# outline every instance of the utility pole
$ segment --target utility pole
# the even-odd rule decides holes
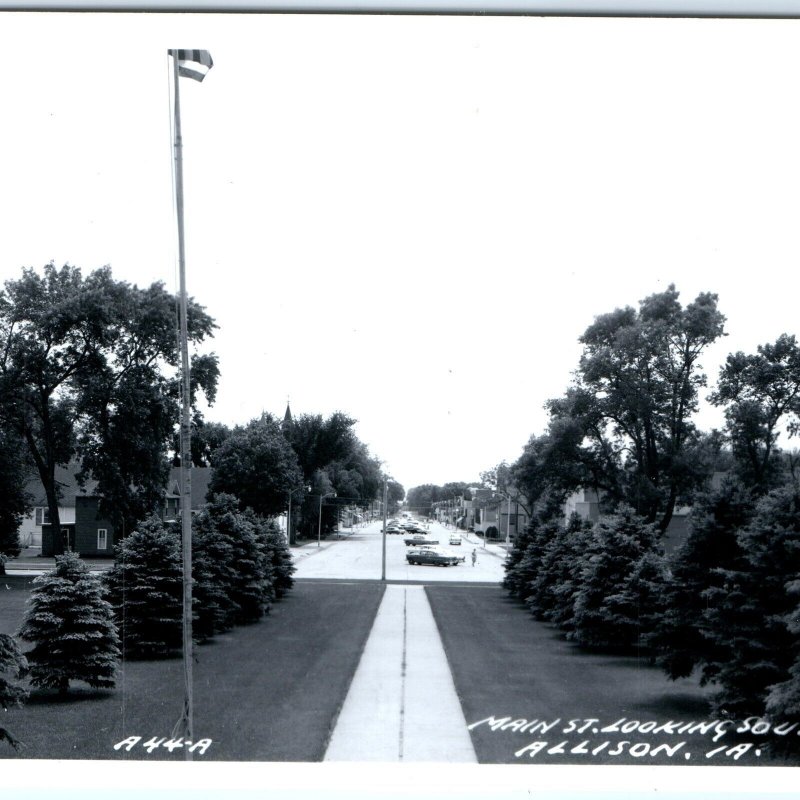
[[[382,544],[382,573],[381,580],[385,582],[386,578],[386,538],[388,494],[388,479],[384,478],[383,506],[383,521]]]

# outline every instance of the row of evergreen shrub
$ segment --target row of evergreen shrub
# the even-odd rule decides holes
[[[627,508],[592,524],[575,516],[567,522],[535,519],[508,554],[504,587],[525,603],[536,618],[557,625],[570,640],[586,648],[635,651],[646,654],[673,679],[696,674],[702,684],[712,683],[718,690],[712,702],[713,712],[738,716],[763,715],[782,720],[800,718],[800,488],[789,484],[758,499],[736,481],[730,481],[700,500],[693,510],[688,538],[670,558],[664,554],[657,530]]]
[[[182,646],[182,615],[183,575],[179,524],[166,526],[155,516],[141,524],[116,547],[114,567],[102,577],[92,573],[78,556],[70,553],[57,557],[55,570],[36,578],[19,636],[34,645],[23,657],[12,637],[0,637],[0,703],[4,707],[24,701],[27,692],[13,681],[28,673],[31,686],[67,691],[72,680],[82,681],[94,688],[113,688],[118,658],[161,658],[178,654]],[[229,494],[214,497],[193,520],[193,635],[201,643],[236,625],[257,622],[292,585],[294,568],[284,538],[274,523],[249,511],[239,512],[237,499]]]

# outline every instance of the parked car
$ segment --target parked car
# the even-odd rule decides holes
[[[438,545],[439,543],[438,539],[422,534],[413,534],[413,535],[405,537],[404,541],[407,546],[416,545]]]
[[[388,524],[386,528],[386,533],[391,534],[402,534],[403,530],[399,526],[395,524]]]
[[[406,556],[407,562],[412,565],[454,566],[464,560],[447,551],[432,547],[421,547],[417,548],[411,548],[407,551]]]
[[[456,545],[460,546],[462,543],[461,535],[457,534],[450,534],[449,539],[449,545]]]

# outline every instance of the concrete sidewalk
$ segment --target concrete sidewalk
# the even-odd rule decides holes
[[[325,761],[442,762],[478,763],[435,622],[423,587],[388,585],[325,755]]]
[[[22,549],[19,556],[10,559],[5,563],[6,574],[11,575],[40,575],[55,569],[55,560],[53,556],[46,557],[41,555],[41,548],[35,547],[27,547]],[[113,558],[102,558],[84,557],[84,561],[92,572],[106,571],[112,568],[114,563]]]

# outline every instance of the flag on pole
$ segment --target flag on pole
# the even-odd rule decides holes
[[[169,54],[176,58],[178,63],[178,72],[181,77],[187,77],[201,82],[213,66],[213,61],[208,50],[186,49],[170,49]]]

